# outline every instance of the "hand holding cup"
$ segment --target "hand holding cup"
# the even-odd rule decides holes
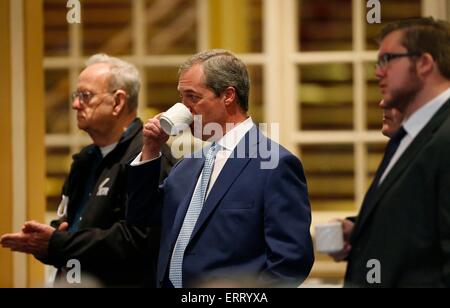
[[[144,124],[143,131],[143,144],[142,155],[141,160],[144,161],[153,159],[158,157],[160,153],[161,147],[170,137],[161,129],[159,121],[161,114],[160,114],[150,119]]]
[[[316,250],[323,253],[335,253],[341,251],[344,247],[344,238],[342,224],[341,222],[328,222],[330,223],[320,224],[315,226],[315,238]]]

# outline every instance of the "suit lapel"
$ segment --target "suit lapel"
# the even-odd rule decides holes
[[[393,187],[397,180],[411,164],[412,160],[416,157],[420,150],[422,150],[431,139],[434,134],[439,128],[443,122],[448,116],[450,104],[450,99],[441,108],[432,118],[429,122],[416,137],[390,171],[382,183],[374,193],[374,197],[372,202],[363,208],[358,218],[357,225],[351,239],[355,240],[361,230],[374,210],[381,201],[382,197]]]
[[[191,241],[195,236],[199,230],[213,212],[229,189],[245,168],[250,161],[250,157],[256,157],[258,140],[262,137],[254,125],[239,143],[221,171],[212,188],[205,202],[202,210],[191,236]],[[240,156],[238,149],[242,149],[245,146],[245,158],[236,158]],[[251,136],[257,136],[257,138],[251,138]]]
[[[363,210],[360,214],[358,218],[359,222],[358,221],[359,228],[356,230],[360,230],[364,225],[369,217],[377,206],[380,201],[384,195],[386,193],[390,190],[398,178],[410,164],[412,160],[416,157],[417,152],[421,150],[431,136],[430,132],[427,132],[426,136],[421,134],[419,134],[423,136],[417,136],[415,140],[411,143],[407,149],[393,167],[388,174],[382,183],[374,193],[374,196],[372,202],[364,206]],[[357,232],[354,232],[355,236],[356,236]]]

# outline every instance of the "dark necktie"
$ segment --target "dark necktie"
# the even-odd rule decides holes
[[[366,207],[372,203],[374,195],[379,185],[380,180],[398,148],[403,138],[406,134],[405,130],[402,125],[399,129],[390,140],[387,145],[385,151],[383,159],[377,171],[373,181],[364,199],[362,208]]]

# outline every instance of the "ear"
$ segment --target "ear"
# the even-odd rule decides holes
[[[436,63],[435,62],[432,56],[428,53],[425,53],[416,61],[417,71],[420,76],[427,75],[432,72],[435,68]]]
[[[233,87],[229,87],[225,89],[224,94],[225,102],[225,106],[227,107],[231,106],[231,104],[237,100],[237,96],[236,89]]]
[[[118,115],[121,113],[124,108],[126,108],[126,99],[127,95],[125,91],[121,90],[117,90],[114,94],[113,111],[113,115],[117,116]]]

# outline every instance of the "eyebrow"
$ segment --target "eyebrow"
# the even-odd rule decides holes
[[[94,92],[93,90],[89,89],[84,86],[78,87],[77,85],[76,91],[85,92]]]
[[[197,94],[199,95],[200,93],[195,91],[191,89],[185,89],[187,90],[179,89],[177,90],[181,93],[192,94]]]

